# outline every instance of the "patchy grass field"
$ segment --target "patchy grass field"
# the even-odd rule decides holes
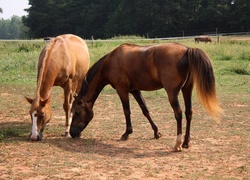
[[[151,92],[143,92],[145,99],[154,121],[163,135],[159,140],[153,139],[153,131],[133,98],[131,97],[132,120],[134,131],[129,140],[125,142],[119,140],[125,129],[125,121],[120,101],[117,94],[108,86],[101,93],[94,107],[95,117],[83,133],[81,139],[64,138],[64,114],[62,106],[63,99],[62,90],[58,86],[53,89],[52,101],[53,115],[51,120],[44,132],[44,139],[40,142],[31,142],[29,138],[31,123],[28,111],[29,107],[23,96],[34,97],[36,85],[36,64],[39,53],[44,44],[40,41],[32,44],[25,42],[0,42],[0,145],[0,179],[116,179],[223,179],[250,179],[250,140],[249,136],[250,128],[250,56],[249,52],[250,44],[246,39],[240,42],[237,38],[232,40],[222,41],[220,45],[214,43],[210,44],[195,44],[190,41],[180,41],[189,46],[202,48],[209,54],[213,62],[216,79],[219,102],[224,110],[220,125],[215,123],[199,103],[194,92],[193,101],[194,114],[191,129],[191,147],[178,153],[171,151],[176,139],[176,124],[172,110],[167,100],[166,93],[162,90]],[[92,63],[119,44],[97,42],[90,48]],[[184,111],[183,101],[180,95],[180,100]],[[183,120],[183,132],[185,127],[185,120]]]

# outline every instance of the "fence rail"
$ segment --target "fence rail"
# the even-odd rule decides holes
[[[175,40],[188,39],[192,39],[198,36],[207,35],[212,37],[225,36],[250,36],[250,31],[246,32],[236,32],[230,33],[220,33],[212,32],[205,34],[199,34],[191,36],[184,36],[186,35],[181,36],[173,37],[149,38],[139,38],[141,37],[135,38],[130,38],[130,36],[127,37],[129,38],[124,38],[118,39],[120,38],[114,39],[94,39],[94,37],[91,39],[85,39],[86,41],[91,43],[92,42],[110,42],[114,41],[115,42],[120,41],[118,42],[135,41],[144,41],[161,40]],[[40,38],[42,39],[0,39],[0,41],[24,41],[22,42],[29,41],[44,41],[44,38]]]
[[[250,36],[250,32],[236,32],[232,33],[215,33],[203,34],[191,36],[186,36],[172,37],[154,38],[129,38],[129,35],[128,38],[120,39],[119,38],[115,39],[96,39],[92,38],[91,40],[85,40],[89,43],[95,44],[93,43],[98,42],[120,42],[137,41],[149,41],[172,40],[178,40],[189,39],[193,39],[198,36],[207,35],[213,38],[217,38],[215,39],[219,42],[221,36]]]

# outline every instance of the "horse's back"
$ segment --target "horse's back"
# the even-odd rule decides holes
[[[74,74],[72,75],[84,77],[82,76],[83,74],[85,75],[89,68],[90,63],[89,54],[88,48],[86,42],[81,38],[75,35],[69,34],[65,34],[67,35],[63,35],[63,37],[67,46],[68,60],[71,61],[72,67],[72,73]]]
[[[129,44],[124,44],[115,49],[113,52],[111,52],[108,58],[109,63],[107,63],[110,70],[109,78],[115,85],[122,81],[132,88],[144,90],[154,90],[162,88],[164,81],[172,81],[173,77],[176,80],[179,76],[179,79],[186,75],[187,71],[185,69],[185,73],[179,72],[183,69],[187,68],[187,60],[185,54],[187,50],[187,47],[177,43],[169,43],[165,44],[149,46],[140,46]]]
[[[116,53],[116,55],[118,55],[121,62],[127,69],[131,69],[140,70],[142,67],[151,69],[152,68],[156,67],[154,68],[160,69],[161,67],[165,67],[164,69],[169,69],[164,66],[173,66],[173,65],[178,63],[186,52],[187,51],[187,47],[183,45],[176,43],[168,43],[164,44],[149,46],[140,46],[128,44],[124,44],[119,47],[118,49],[119,49]],[[135,65],[137,64],[138,66]]]
[[[88,61],[89,59],[89,53],[87,45],[85,41],[79,37],[75,35],[70,34],[67,34],[63,35],[57,36],[54,40],[56,44],[58,44],[54,52],[58,54],[55,55],[67,56],[65,57],[70,58],[67,60],[76,61]]]
[[[39,59],[38,70],[41,71],[43,64],[46,66],[47,73],[46,73],[48,77],[54,77],[54,85],[62,86],[70,77],[74,81],[78,80],[83,78],[87,72],[90,64],[88,47],[85,41],[79,37],[75,35],[69,34],[64,34],[66,35],[61,35],[54,38],[45,46],[40,55]],[[39,71],[37,75],[39,76]]]

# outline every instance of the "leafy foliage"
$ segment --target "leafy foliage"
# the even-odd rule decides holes
[[[22,20],[20,17],[16,16],[12,16],[10,19],[4,20],[5,19],[0,20],[0,39],[23,39],[29,37],[27,36],[28,28],[23,25]]]
[[[121,35],[134,35],[154,37],[179,36],[184,32],[188,35],[194,35],[203,33],[214,32],[216,28],[229,31],[249,30],[250,14],[250,2],[247,0],[239,0],[235,1],[229,0],[214,0],[210,1],[206,0],[178,0],[174,1],[170,0],[167,1],[163,0],[146,0],[146,4],[144,0],[69,0],[29,0],[30,8],[26,9],[29,15],[23,18],[24,24],[30,28],[30,33],[31,37],[39,37],[54,36],[65,33],[72,33],[88,39],[94,36],[96,38],[108,38]]]

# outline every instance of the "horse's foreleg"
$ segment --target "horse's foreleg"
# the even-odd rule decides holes
[[[181,151],[182,149],[182,145],[181,147],[182,143],[182,111],[180,107],[178,99],[178,95],[170,95],[169,93],[169,101],[174,111],[175,118],[177,122],[177,136],[176,143],[174,147],[175,152],[176,151]]]
[[[123,92],[119,91],[117,91],[118,94],[122,103],[124,113],[126,121],[126,129],[125,133],[121,136],[121,140],[124,141],[128,139],[129,134],[131,134],[133,132],[132,127],[130,114],[131,114],[130,110],[129,99],[128,93]]]
[[[65,132],[65,137],[68,137],[69,136],[69,132],[72,119],[72,115],[71,110],[73,100],[72,89],[72,84],[71,79],[68,84],[67,82],[63,88],[64,88],[64,102],[63,106],[65,113],[66,116],[65,129],[66,127]]]
[[[148,120],[151,125],[151,126],[154,131],[154,138],[159,139],[162,135],[158,132],[158,128],[154,123],[151,117],[150,116],[149,112],[143,97],[140,91],[134,90],[136,91],[132,91],[131,93],[134,97],[139,105],[143,113],[143,114]]]
[[[182,145],[183,148],[187,148],[189,147],[190,137],[190,131],[192,116],[192,101],[191,103],[192,89],[193,89],[191,85],[190,87],[184,87],[182,90],[183,95],[185,104],[185,107],[186,111],[185,109],[186,121],[186,131],[184,141]]]

